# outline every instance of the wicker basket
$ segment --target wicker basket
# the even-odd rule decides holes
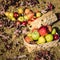
[[[39,18],[30,24],[31,25],[30,29],[33,29],[35,26],[35,28],[39,28],[43,25],[41,24],[46,25],[46,24],[49,25],[53,23],[53,22],[57,21],[57,17],[56,17],[55,13],[52,12],[54,11],[51,11],[47,12],[47,13],[43,15]],[[38,44],[40,45],[35,44],[31,44],[27,43],[24,39],[24,44],[28,50],[28,52],[32,52],[33,51],[42,49],[46,49],[50,47],[57,46],[57,44],[58,40],[47,43],[43,44]]]
[[[32,22],[31,21],[30,27],[31,25],[30,29],[33,29],[35,26],[35,28],[39,28],[43,25],[50,25],[55,22],[57,21],[57,17],[56,17],[55,13],[52,12],[54,11],[50,11],[46,13]]]
[[[27,43],[24,39],[24,44],[28,50],[28,52],[32,52],[38,50],[50,48],[56,46],[57,46],[57,44],[59,40],[57,40],[50,42],[42,44],[31,44]]]

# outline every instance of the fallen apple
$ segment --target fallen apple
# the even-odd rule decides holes
[[[19,14],[23,14],[23,9],[22,8],[18,8],[18,12]]]
[[[22,16],[21,15],[18,19],[18,21],[23,22],[24,21],[24,17]]]
[[[40,17],[42,14],[39,12],[37,12],[36,15],[36,17]]]
[[[14,12],[13,15],[16,19],[19,15],[18,12]]]

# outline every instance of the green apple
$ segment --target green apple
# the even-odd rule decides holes
[[[37,12],[36,15],[36,17],[40,17],[42,14],[39,12]]]
[[[22,16],[21,16],[17,19],[21,22],[23,22],[24,21],[24,17]]]
[[[37,44],[41,44],[45,43],[45,39],[42,35],[40,38],[39,36],[39,40],[38,38]]]
[[[56,29],[54,28],[51,33],[54,34],[56,34]]]
[[[12,18],[13,17],[13,13],[9,13],[9,17]]]
[[[16,20],[13,16],[11,19],[12,21],[16,21]]]
[[[33,40],[38,40],[39,36],[39,35],[38,31],[34,30],[32,33],[32,36]]]
[[[13,13],[11,12],[5,12],[5,15],[10,19],[12,19],[13,15]]]
[[[45,37],[45,38],[47,42],[51,42],[53,39],[53,35],[51,34],[47,34]]]
[[[18,8],[18,13],[23,14],[23,9],[22,8]]]
[[[26,14],[24,17],[25,20],[28,20],[29,18]]]

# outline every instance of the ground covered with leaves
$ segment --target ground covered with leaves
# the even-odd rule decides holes
[[[30,53],[28,53],[28,52],[25,46],[24,47],[23,38],[24,34],[23,31],[25,28],[28,32],[28,27],[22,26],[18,26],[20,27],[14,26],[14,23],[16,22],[9,21],[9,20],[5,15],[4,17],[4,12],[7,11],[12,11],[10,12],[15,11],[16,11],[16,8],[19,7],[25,8],[26,7],[30,8],[32,10],[37,11],[38,10],[39,11],[43,9],[45,9],[46,6],[48,2],[50,2],[54,5],[55,9],[53,11],[56,13],[60,13],[60,1],[58,0],[49,0],[51,1],[47,0],[25,0],[27,1],[23,0],[0,0],[0,24],[4,23],[3,24],[2,28],[1,26],[0,29],[0,60],[60,60],[60,42],[59,42],[57,47],[49,48],[46,50],[37,51]],[[57,28],[57,32],[58,32],[60,36],[60,20],[58,21],[52,25],[52,26]]]

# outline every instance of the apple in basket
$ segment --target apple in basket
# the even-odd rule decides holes
[[[38,30],[40,35],[43,36],[44,36],[48,34],[48,30],[47,26],[43,26],[38,29],[40,30]]]
[[[53,28],[50,26],[43,26],[38,29],[33,29],[33,31],[29,32],[27,35],[27,37],[25,37],[25,41],[29,43],[32,42],[34,42],[36,44],[43,44],[47,42],[51,42],[55,40],[58,40],[59,38],[59,37],[58,33],[57,33],[55,28]]]
[[[51,34],[47,34],[45,37],[46,41],[49,42],[53,40],[53,35]]]

